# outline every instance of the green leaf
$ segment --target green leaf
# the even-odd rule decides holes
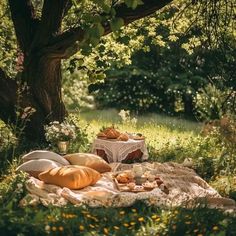
[[[5,208],[9,211],[12,210],[13,206],[13,201],[10,201],[6,206]]]
[[[99,38],[97,38],[91,37],[90,39],[90,43],[94,46],[98,45],[100,41]]]
[[[113,7],[111,10],[111,16],[114,17],[115,17],[116,13],[116,11]]]
[[[98,32],[100,37],[103,36],[105,31],[104,28],[101,23],[98,23],[97,26]]]
[[[130,8],[135,9],[138,5],[142,5],[143,4],[142,0],[125,0],[126,5]]]
[[[100,23],[102,19],[100,15],[95,15],[93,18],[93,22],[96,23]]]
[[[132,0],[125,0],[125,4],[129,7],[133,6],[132,5]]]
[[[44,211],[39,210],[41,211],[38,211],[34,217],[34,222],[39,222],[43,220],[45,216],[43,212]]]
[[[102,23],[98,23],[96,24],[92,27],[93,28],[88,29],[88,38],[93,37],[91,38],[96,38],[100,39],[100,38],[104,33],[104,29],[102,25],[100,24]]]
[[[116,18],[114,19],[110,22],[110,25],[113,32],[119,30],[124,24],[124,20],[121,18]]]

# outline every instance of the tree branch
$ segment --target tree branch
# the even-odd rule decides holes
[[[20,47],[24,54],[25,53],[26,53],[29,48],[30,45],[33,37],[34,32],[35,20],[35,15],[33,6],[31,2],[31,0],[9,0],[9,4],[12,18],[16,34],[17,39]]]
[[[44,2],[42,12],[41,22],[36,34],[35,39],[32,45],[32,48],[37,47],[41,47],[47,44],[52,37],[60,33],[62,20],[65,15],[72,5],[70,0],[44,0]]]
[[[144,5],[140,5],[134,10],[126,6],[125,3],[120,4],[115,7],[116,13],[117,11],[116,17],[120,17],[124,20],[124,24],[126,25],[134,21],[150,15],[154,13],[158,10],[169,4],[169,3],[173,1],[174,0],[143,0]],[[77,27],[67,31],[62,34],[57,36],[51,43],[52,46],[50,47],[52,51],[55,50],[55,53],[60,53],[61,58],[66,58],[70,56],[73,51],[68,48],[73,48],[76,42],[80,42],[84,39],[85,31],[82,30],[81,27]],[[108,34],[112,31],[109,22],[105,22],[103,25],[105,32],[104,30],[104,35]]]
[[[134,21],[150,15],[154,13],[158,10],[169,4],[169,3],[173,1],[174,0],[141,0],[143,1],[143,5],[139,5],[138,7],[133,10],[125,5],[125,3],[121,4],[116,7],[115,6],[116,13],[117,11],[116,17],[120,17],[124,19],[125,25],[126,25]],[[107,33],[111,32],[111,28],[110,30],[109,28]]]

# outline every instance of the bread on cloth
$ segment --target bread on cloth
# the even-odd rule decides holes
[[[108,139],[115,139],[119,137],[121,133],[116,129],[113,127],[109,127],[104,130],[103,131],[103,132],[106,136]]]
[[[120,135],[118,138],[119,141],[128,141],[129,139],[129,138],[128,134],[123,133],[121,134]]]
[[[38,178],[38,175],[43,172],[46,171],[50,170],[50,169],[63,166],[62,164],[51,160],[43,159],[40,159],[36,160],[31,160],[26,162],[19,166],[16,170],[19,171],[23,171],[28,173],[32,176],[36,178]]]
[[[117,181],[120,183],[129,183],[134,181],[134,180],[133,176],[129,173],[128,172],[124,172],[119,174],[116,176]]]
[[[111,171],[111,168],[107,162],[97,155],[88,153],[75,153],[73,154],[68,154],[64,156],[65,159],[70,162],[71,165],[77,165],[89,167],[101,173],[107,172]]]
[[[66,187],[70,189],[81,189],[90,185],[94,185],[101,177],[101,174],[95,170],[88,167],[82,166],[73,165],[69,165],[69,166],[58,167],[44,172],[39,175],[39,179],[44,182],[44,183],[57,185],[61,187]]]
[[[62,164],[63,165],[69,165],[70,163],[64,158],[56,153],[50,151],[44,150],[36,150],[31,152],[27,154],[25,154],[22,158],[22,160],[25,162],[30,160],[45,159],[46,159],[50,160],[55,161]]]

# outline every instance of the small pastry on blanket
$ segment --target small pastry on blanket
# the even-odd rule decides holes
[[[107,137],[105,133],[103,132],[99,132],[97,135],[98,138],[106,138]]]
[[[143,191],[144,189],[144,187],[139,185],[136,185],[133,190],[136,191]]]
[[[133,190],[135,188],[136,184],[133,182],[131,182],[127,184],[127,187],[131,190]]]
[[[156,187],[158,186],[156,182],[148,182],[148,181],[142,184],[142,186],[143,186],[145,190],[151,190]]]
[[[118,174],[116,178],[119,183],[129,183],[134,181],[132,180],[134,180],[132,175],[126,172]]]

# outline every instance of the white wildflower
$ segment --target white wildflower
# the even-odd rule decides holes
[[[22,183],[18,183],[17,186],[18,190],[19,189],[23,188],[23,184]]]
[[[46,232],[50,231],[50,228],[52,228],[48,225],[45,226],[45,230]]]

